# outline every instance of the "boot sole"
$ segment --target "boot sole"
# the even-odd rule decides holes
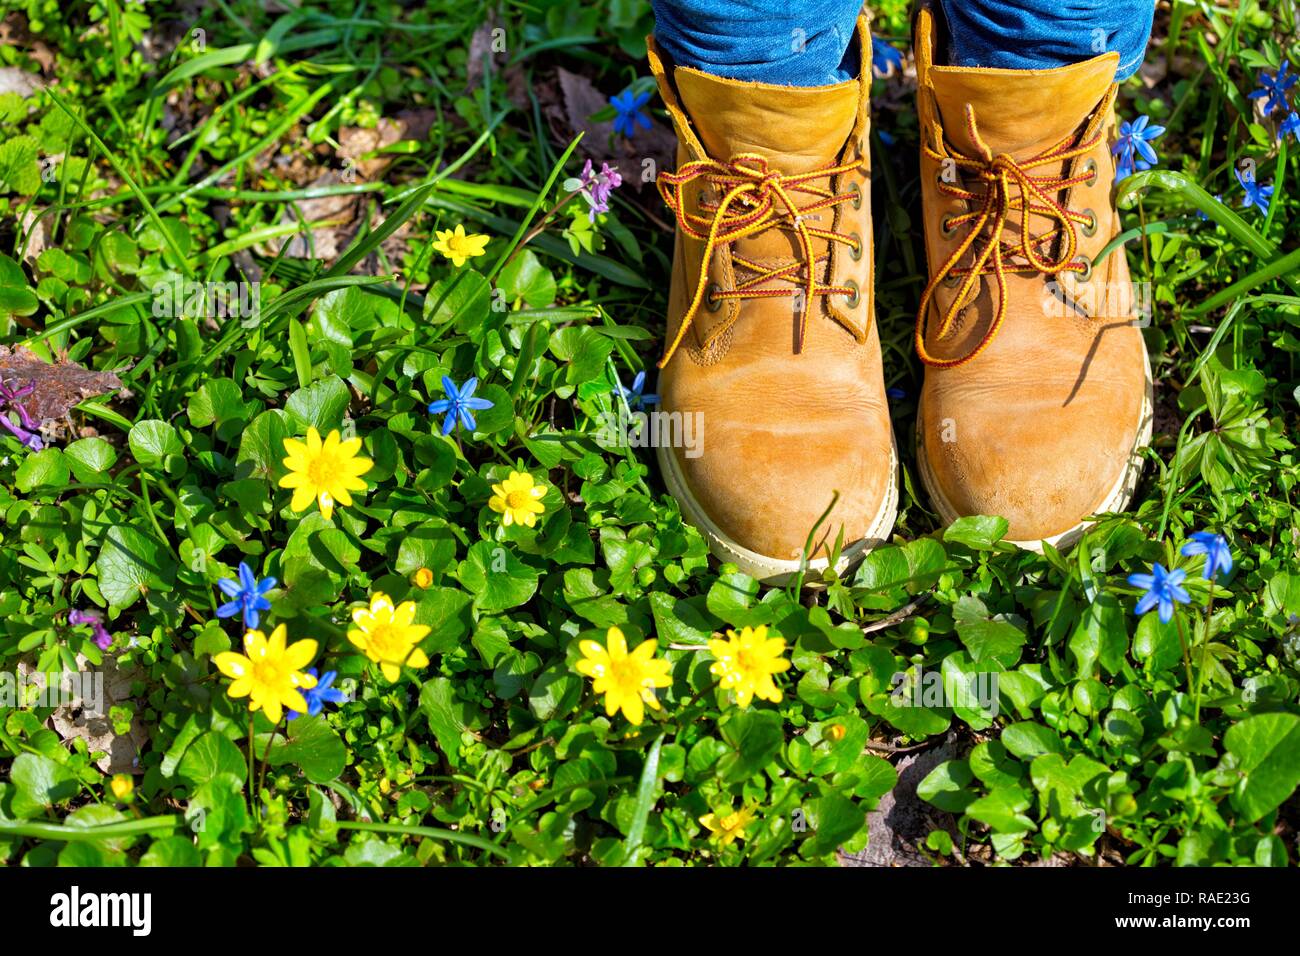
[[[704,535],[713,554],[721,560],[735,564],[742,572],[767,584],[780,585],[786,583],[800,571],[800,561],[773,558],[745,548],[727,535],[711,520],[690,492],[672,449],[659,446],[656,450],[659,466],[669,491],[679,504],[684,517]],[[842,572],[860,560],[873,549],[885,543],[896,519],[899,496],[899,463],[896,444],[891,431],[890,464],[890,480],[883,500],[864,537],[846,547],[836,565],[837,571]],[[807,562],[806,570],[818,574],[829,566],[829,558],[818,558]]]
[[[1115,484],[1092,514],[1119,512],[1126,509],[1134,494],[1143,469],[1142,451],[1150,444],[1153,433],[1153,384],[1149,355],[1144,346],[1145,387],[1140,421],[1135,442],[1127,464]],[[954,508],[940,491],[929,465],[920,426],[923,418],[918,404],[916,437],[918,469],[923,486],[945,526],[964,516]],[[1032,541],[1007,540],[1016,547],[1042,554],[1044,542],[1059,550],[1072,546],[1094,522],[1085,520],[1068,529],[1044,539]]]

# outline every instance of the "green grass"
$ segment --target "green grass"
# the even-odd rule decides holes
[[[228,0],[187,21],[180,5],[0,0],[18,40],[0,50],[0,64],[58,79],[42,93],[0,95],[0,311],[4,342],[119,375],[123,389],[81,401],[40,453],[0,437],[0,670],[96,667],[109,657],[130,673],[108,711],[115,734],[143,731],[131,797],[118,800],[101,765],[106,737],[65,739],[50,706],[0,706],[0,859],[37,865],[184,864],[825,864],[866,844],[865,815],[896,783],[894,746],[956,747],[919,788],[945,825],[921,843],[938,865],[1061,859],[1134,865],[1295,863],[1300,750],[1300,528],[1295,501],[1300,301],[1297,165],[1246,96],[1296,48],[1293,5],[1179,3],[1158,13],[1151,83],[1125,82],[1119,112],[1165,125],[1158,167],[1121,184],[1125,249],[1137,280],[1151,283],[1156,319],[1145,332],[1156,372],[1157,435],[1131,512],[1101,520],[1073,551],[1039,556],[1006,545],[1001,518],[973,518],[939,529],[903,443],[904,489],[895,542],[815,590],[769,589],[708,559],[703,538],[683,522],[645,451],[602,444],[597,427],[624,385],[658,358],[672,241],[654,191],[622,187],[594,227],[563,185],[606,148],[568,130],[555,69],[586,77],[604,98],[644,83],[648,4],[546,2],[492,6],[311,3],[291,15]],[[877,306],[896,433],[911,435],[922,370],[911,350],[913,310],[924,283],[914,111],[878,109],[876,152]],[[265,621],[320,645],[315,663],[351,690],[346,703],[277,727],[232,698],[212,658],[241,644],[237,621],[214,616],[239,562],[278,580]],[[366,491],[332,517],[289,508],[282,445],[311,426],[357,434],[373,464]],[[640,727],[606,711],[577,667],[580,640],[603,642],[609,627],[656,641],[673,679]],[[720,631],[763,624],[788,642],[782,701],[740,708],[717,688],[707,641]],[[348,639],[352,611],[378,592],[414,602],[429,662],[390,682]],[[890,692],[898,672],[942,674],[952,690],[997,672],[1000,710],[899,705]],[[160,315],[158,286],[259,282],[256,316]],[[1187,569],[1192,600],[1170,624],[1135,614],[1127,576],[1156,562]],[[503,529],[487,502],[511,470],[526,470],[547,487],[537,527]],[[477,429],[444,437],[425,404],[443,397],[442,376],[480,379]],[[1178,547],[1202,528],[1227,537],[1236,567],[1210,587]],[[458,269],[434,249],[437,232],[459,225],[491,237],[485,255]],[[1270,214],[1243,208],[1233,170],[1246,160],[1276,190]],[[875,32],[907,46],[906,4],[879,5]],[[699,820],[749,810],[743,839],[722,845]],[[117,642],[103,653],[71,610],[101,609]],[[429,131],[378,147],[380,131],[404,115]]]

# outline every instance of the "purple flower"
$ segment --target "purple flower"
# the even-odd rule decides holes
[[[1213,579],[1220,571],[1226,576],[1233,568],[1233,558],[1227,541],[1223,536],[1207,531],[1192,533],[1191,540],[1185,543],[1181,549],[1183,556],[1205,555],[1203,575],[1206,580]]]
[[[92,629],[94,642],[99,649],[106,650],[112,645],[114,638],[106,629],[103,622],[103,613],[97,610],[83,611],[75,609],[69,611],[67,619],[68,624],[74,626],[89,625]]]
[[[579,188],[590,207],[588,211],[589,220],[594,222],[598,214],[608,212],[608,204],[613,190],[622,185],[622,178],[619,172],[603,162],[599,172],[594,172],[592,160],[588,159],[583,168]]]
[[[880,76],[887,76],[892,68],[903,69],[903,55],[896,47],[872,35],[872,71]]]
[[[1299,143],[1300,141],[1300,114],[1296,111],[1292,110],[1278,127],[1277,138],[1279,142],[1289,135],[1294,135]]]
[[[639,371],[634,378],[631,389],[627,389],[619,383],[618,388],[630,409],[635,410],[641,408],[645,405],[654,405],[659,403],[661,398],[656,394],[643,394],[646,376],[644,371]]]
[[[331,687],[337,676],[337,671],[330,670],[319,678],[317,684],[312,688],[302,690],[302,695],[306,701],[308,706],[307,714],[314,717],[320,714],[327,702],[337,705],[344,703],[346,699],[342,691]],[[301,713],[291,710],[287,714],[287,719],[291,721],[300,717]],[[313,667],[307,669],[306,673],[317,677],[317,669]]]
[[[1244,176],[1239,169],[1234,169],[1234,173],[1244,192],[1244,196],[1241,208],[1257,207],[1264,215],[1267,215],[1274,190],[1273,186],[1262,186],[1256,183],[1253,169],[1248,168],[1247,172]]]
[[[635,95],[629,89],[609,100],[617,114],[613,123],[615,132],[630,138],[634,136],[638,125],[647,130],[651,128],[650,118],[641,109],[649,100],[651,94],[647,91]]]
[[[1179,568],[1168,572],[1158,562],[1153,565],[1153,574],[1131,574],[1128,578],[1128,584],[1146,590],[1135,607],[1135,613],[1139,615],[1144,614],[1158,605],[1160,622],[1167,624],[1173,617],[1175,603],[1188,603],[1191,597],[1182,585],[1187,573]]]
[[[429,403],[427,409],[432,414],[446,414],[441,434],[447,436],[460,424],[472,433],[477,426],[472,410],[483,410],[495,407],[492,401],[473,396],[479,380],[475,376],[469,379],[459,388],[449,376],[442,376],[442,385],[447,398]]]
[[[33,420],[22,403],[17,400],[34,392],[35,383],[31,382],[20,388],[13,388],[0,380],[0,424],[13,434],[23,446],[32,451],[41,451],[44,447],[44,442],[39,433],[39,426]],[[5,413],[6,408],[16,412],[20,423],[13,423]]]
[[[1117,182],[1138,171],[1150,169],[1158,162],[1158,156],[1149,143],[1164,133],[1166,128],[1159,126],[1149,126],[1149,117],[1143,114],[1131,123],[1127,121],[1122,121],[1117,139],[1112,149],[1113,153],[1118,156],[1116,176]]]
[[[242,612],[244,626],[250,630],[257,629],[260,611],[270,611],[271,604],[263,595],[276,586],[276,578],[270,577],[258,580],[246,562],[240,562],[238,569],[238,580],[224,579],[218,582],[219,588],[232,599],[218,608],[216,613],[219,618],[230,618]]]
[[[1277,110],[1287,111],[1287,93],[1297,80],[1297,75],[1289,73],[1289,62],[1283,59],[1280,70],[1274,75],[1262,73],[1260,79],[1260,88],[1247,95],[1251,99],[1266,98],[1264,112],[1267,116]]]

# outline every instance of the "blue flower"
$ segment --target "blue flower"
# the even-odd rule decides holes
[[[1158,161],[1158,156],[1149,143],[1164,133],[1166,128],[1159,126],[1149,126],[1149,119],[1145,114],[1139,116],[1132,122],[1122,121],[1117,139],[1112,149],[1113,153],[1118,156],[1116,178],[1118,182],[1137,171],[1151,169]]]
[[[245,562],[240,562],[238,569],[238,581],[231,579],[219,580],[218,586],[231,600],[217,609],[217,617],[222,618],[230,618],[242,612],[245,627],[250,630],[258,628],[259,612],[270,610],[271,604],[263,595],[276,586],[276,578],[270,577],[258,580]]]
[[[650,118],[640,110],[649,100],[651,95],[648,91],[634,95],[629,88],[617,96],[611,97],[610,102],[617,112],[614,122],[614,131],[629,138],[634,136],[638,125],[647,130],[651,128]]]
[[[475,376],[467,380],[463,386],[458,388],[450,377],[442,376],[442,385],[447,398],[431,402],[427,407],[431,414],[446,414],[442,430],[444,436],[449,434],[457,427],[458,423],[472,433],[476,427],[476,421],[471,410],[482,410],[494,407],[494,402],[473,395],[479,381]]]
[[[1248,169],[1247,174],[1243,176],[1239,169],[1234,169],[1234,173],[1245,193],[1241,208],[1257,207],[1263,214],[1267,215],[1274,190],[1273,186],[1262,186],[1256,183],[1253,170]]]
[[[1300,114],[1296,111],[1292,110],[1278,127],[1277,138],[1279,142],[1289,135],[1294,135],[1299,143],[1300,141]]]
[[[1205,555],[1205,561],[1203,575],[1206,580],[1211,579],[1221,572],[1226,576],[1233,568],[1233,558],[1227,541],[1223,536],[1209,532],[1196,532],[1190,536],[1192,540],[1185,543],[1181,549],[1183,556]]]
[[[889,75],[892,66],[901,71],[903,67],[903,55],[896,47],[872,35],[872,71],[881,76]]]
[[[626,388],[619,384],[618,389],[631,410],[641,409],[644,405],[652,405],[660,403],[660,397],[656,394],[643,394],[646,376],[644,371],[639,371],[636,375],[630,389]]]
[[[1260,79],[1260,88],[1247,95],[1252,99],[1266,98],[1264,112],[1266,116],[1277,110],[1287,111],[1286,94],[1300,77],[1289,73],[1289,62],[1283,59],[1280,70],[1274,75],[1262,73]]]
[[[302,695],[306,701],[308,706],[307,714],[314,717],[320,714],[327,702],[337,705],[344,703],[346,699],[342,691],[331,686],[338,675],[336,671],[330,670],[319,678],[316,685],[312,688],[302,690]],[[287,714],[287,720],[293,720],[302,715],[298,712],[290,710]],[[317,677],[317,669],[312,667],[305,672]]]
[[[1135,607],[1135,613],[1139,615],[1144,614],[1153,607],[1159,605],[1159,620],[1163,623],[1168,623],[1173,617],[1175,603],[1188,603],[1191,597],[1182,585],[1186,572],[1180,569],[1166,571],[1158,562],[1153,565],[1153,574],[1131,574],[1128,578],[1128,584],[1146,590]]]

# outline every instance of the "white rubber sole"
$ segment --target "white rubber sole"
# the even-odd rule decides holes
[[[784,584],[800,571],[800,561],[778,559],[747,549],[726,535],[707,515],[691,493],[671,448],[657,447],[656,454],[666,486],[681,508],[684,517],[704,535],[713,554],[723,561],[735,564],[743,573],[769,584]],[[835,567],[841,573],[886,541],[896,519],[899,496],[899,465],[896,444],[891,434],[890,461],[890,481],[880,508],[869,524],[867,534],[861,539],[845,546]],[[808,561],[807,571],[818,574],[829,566],[829,559],[824,557]]]
[[[1124,511],[1132,499],[1143,469],[1142,451],[1150,444],[1153,432],[1153,383],[1149,355],[1144,348],[1145,389],[1135,443],[1126,466],[1105,498],[1091,513],[1098,514]],[[929,497],[945,526],[964,516],[954,508],[939,489],[930,467],[921,430],[922,414],[918,405],[917,422],[917,450],[918,472]],[[1027,550],[1042,553],[1044,541],[1059,550],[1072,546],[1094,522],[1085,520],[1064,531],[1038,541],[1020,541],[1008,539],[1010,543]]]

